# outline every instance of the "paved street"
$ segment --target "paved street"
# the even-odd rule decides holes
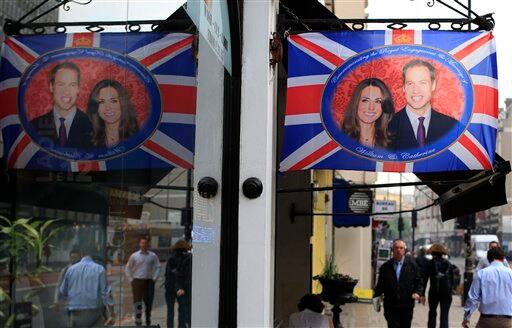
[[[374,328],[387,327],[382,311],[378,313],[373,310],[372,304],[364,303],[357,303],[353,304],[347,304],[342,307],[343,313],[342,311],[341,319],[342,323],[345,328],[354,327]],[[461,306],[460,297],[454,295],[454,300],[450,309],[450,327],[461,327],[461,325],[463,314],[463,309]],[[427,326],[428,316],[428,305],[424,306],[420,304],[415,307],[412,327],[423,328]],[[471,323],[470,327],[475,327],[479,316],[477,311],[472,317]],[[439,319],[439,309],[438,311],[438,321]]]

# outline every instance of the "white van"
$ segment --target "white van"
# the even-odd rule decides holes
[[[495,241],[499,243],[499,239],[496,235],[488,234],[481,234],[479,235],[472,235],[471,238],[472,244],[476,254],[475,259],[479,262],[483,257],[484,259],[487,255],[488,246],[490,242]]]

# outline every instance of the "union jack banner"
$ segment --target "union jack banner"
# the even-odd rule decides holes
[[[10,169],[26,169],[71,172],[180,167],[188,169],[193,167],[194,153],[196,98],[196,65],[192,47],[195,35],[181,33],[151,33],[81,33],[7,37],[2,45],[0,61],[0,130],[4,145],[2,156]],[[104,109],[108,101],[120,105],[114,109]],[[102,96],[102,90],[112,90],[109,97]],[[66,112],[72,113],[67,124]]]
[[[494,159],[498,121],[498,87],[495,43],[491,32],[467,32],[391,30],[387,31],[353,31],[297,34],[288,37],[288,74],[283,146],[281,153],[280,171],[315,169],[336,169],[395,172],[422,172],[480,170],[491,170]]]

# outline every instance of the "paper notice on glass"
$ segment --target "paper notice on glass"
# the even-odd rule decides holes
[[[378,296],[380,297],[375,297],[372,299],[373,307],[376,312],[380,312],[381,308],[382,300],[382,296]]]

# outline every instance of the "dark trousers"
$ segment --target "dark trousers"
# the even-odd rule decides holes
[[[133,299],[134,305],[135,321],[136,325],[142,325],[142,304],[144,303],[145,308],[146,322],[149,326],[151,319],[151,315],[152,305],[154,297],[154,289],[155,285],[153,279],[133,279],[131,285],[132,285]]]
[[[184,328],[191,327],[191,298],[190,291],[186,291],[184,296],[176,296],[176,290],[172,289],[166,291],[165,295],[167,306],[167,327],[170,328],[174,327],[174,305],[177,299],[178,305],[178,328]]]
[[[435,293],[430,292],[428,297],[429,307],[428,328],[436,328],[437,308],[440,304],[440,328],[449,328],[449,311],[452,301],[452,295],[447,295],[441,296]]]
[[[410,328],[412,320],[413,314],[413,307],[394,307],[384,306],[384,315],[388,325],[388,328]]]

